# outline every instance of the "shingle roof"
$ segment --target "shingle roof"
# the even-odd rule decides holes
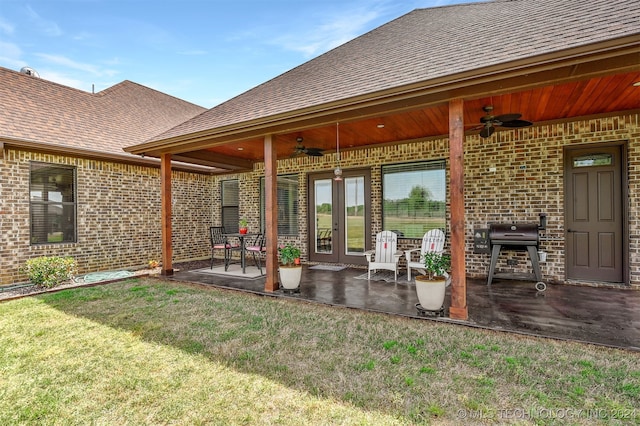
[[[440,78],[456,73],[464,72],[624,37],[640,34],[640,2],[636,0],[497,0],[489,2],[475,3],[415,10],[252,89],[152,139],[156,141],[305,109],[364,95]]]
[[[56,83],[0,67],[0,138],[48,144],[52,146],[81,149],[97,152],[124,155],[123,147],[142,142],[193,117],[206,109],[157,91],[129,81],[124,81],[101,92],[94,94],[67,87]]]

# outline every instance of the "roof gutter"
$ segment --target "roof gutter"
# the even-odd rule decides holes
[[[476,98],[611,74],[640,70],[640,34],[587,45],[455,74],[451,74],[429,80],[306,108],[173,137],[144,143],[124,148],[129,153],[158,156],[162,153],[181,153],[272,134],[287,133],[330,124],[340,121],[350,121],[445,103],[454,98],[472,99]]]
[[[5,148],[13,148],[19,150],[48,153],[60,155],[116,162],[158,168],[160,167],[160,161],[156,158],[137,157],[130,154],[119,154],[60,146],[34,141],[0,137],[0,159],[5,159]],[[204,174],[215,174],[229,172],[226,170],[219,170],[214,168],[198,166],[193,164],[176,162],[172,164],[173,169],[189,172]]]

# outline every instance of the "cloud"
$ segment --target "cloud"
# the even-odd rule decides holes
[[[28,64],[22,59],[22,51],[18,45],[11,43],[4,42],[0,41],[0,65],[6,68],[17,70]]]
[[[90,40],[94,38],[92,34],[86,31],[81,31],[72,37],[73,40],[79,41],[83,41]]]
[[[43,79],[57,83],[66,86],[75,88],[80,90],[87,91],[91,91],[90,83],[86,81],[68,76],[59,72],[55,70],[49,69],[42,69],[38,71],[40,75]]]
[[[326,17],[320,24],[310,27],[298,28],[293,32],[272,40],[273,44],[279,45],[285,49],[302,53],[306,57],[312,57],[328,51],[357,37],[370,29],[376,21],[384,15],[387,9],[384,2],[353,7],[349,10],[343,8],[334,15]]]
[[[49,36],[59,36],[63,34],[62,30],[59,27],[54,21],[47,20],[41,17],[31,6],[27,6],[26,10],[31,21],[35,27],[45,34]]]
[[[2,56],[6,58],[10,58],[14,60],[18,59],[22,56],[22,52],[20,48],[17,44],[0,41],[0,52],[2,52]]]
[[[36,56],[52,64],[60,65],[68,68],[85,72],[97,76],[112,76],[119,73],[118,71],[109,69],[103,69],[95,65],[77,62],[63,56],[40,53],[36,53]]]
[[[9,22],[8,22],[0,17],[0,32],[10,35],[14,33],[15,26]]]

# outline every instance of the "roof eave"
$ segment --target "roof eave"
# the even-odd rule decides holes
[[[4,154],[5,148],[11,148],[25,151],[50,153],[67,156],[72,156],[82,158],[102,160],[128,164],[133,164],[148,167],[160,168],[160,163],[157,158],[147,158],[142,156],[138,157],[127,154],[106,153],[101,151],[95,151],[84,149],[49,144],[45,142],[41,142],[29,140],[0,137],[0,159],[4,158]],[[182,163],[173,163],[173,169],[197,173],[212,174],[227,173],[229,170],[200,166],[192,161]]]
[[[404,86],[397,87],[292,111],[164,139],[152,141],[124,148],[127,152],[158,157],[163,153],[182,153],[267,135],[298,131],[341,121],[347,121],[407,110],[439,104],[455,98],[470,99],[531,88],[640,69],[640,33],[629,36],[499,64],[488,67],[452,74]]]

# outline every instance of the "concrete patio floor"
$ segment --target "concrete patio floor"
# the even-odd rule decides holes
[[[183,270],[177,271],[168,279],[237,290],[275,297],[279,297],[403,316],[424,320],[443,321],[462,325],[557,339],[568,340],[640,351],[640,291],[624,289],[555,284],[548,284],[545,292],[538,292],[535,288],[535,282],[495,279],[490,287],[486,285],[486,280],[467,279],[468,322],[448,319],[448,307],[450,303],[450,292],[448,288],[445,303],[445,317],[420,316],[415,306],[417,302],[414,283],[407,282],[405,274],[396,282],[375,281],[355,278],[367,272],[363,269],[349,268],[339,271],[317,270],[305,265],[299,293],[288,293],[281,290],[274,292],[264,292],[265,277],[248,279]]]

